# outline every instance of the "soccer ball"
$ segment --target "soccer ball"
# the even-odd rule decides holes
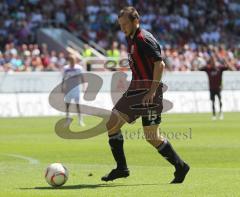
[[[50,164],[46,169],[45,174],[45,179],[50,186],[56,187],[61,186],[65,184],[68,178],[68,171],[66,167],[63,164],[59,163],[52,163],[54,164]]]

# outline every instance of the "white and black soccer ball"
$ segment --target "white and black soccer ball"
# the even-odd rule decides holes
[[[64,185],[68,179],[69,174],[67,169],[63,164],[59,163],[52,163],[46,168],[45,175],[45,179],[50,186],[56,187]]]

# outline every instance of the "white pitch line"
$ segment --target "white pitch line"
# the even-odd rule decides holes
[[[12,154],[2,154],[10,157],[20,158],[19,159],[27,160],[30,164],[35,164],[33,165],[38,164],[41,163],[36,159],[30,157],[22,156],[24,155]]]

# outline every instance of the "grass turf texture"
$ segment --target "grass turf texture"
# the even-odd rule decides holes
[[[167,184],[172,180],[174,170],[143,138],[140,121],[132,125],[127,125],[122,128],[125,139],[125,150],[131,174],[127,179],[120,179],[113,182],[104,183],[100,181],[100,177],[108,172],[114,167],[114,162],[108,144],[108,139],[106,133],[90,139],[84,140],[68,140],[59,138],[54,132],[54,126],[59,117],[33,118],[22,118],[0,119],[0,196],[19,196],[30,197],[45,196],[49,197],[54,196],[88,196],[102,196],[106,197],[111,196],[130,196],[128,197],[137,196],[200,196],[198,197],[207,196],[239,196],[240,169],[239,165],[240,161],[240,145],[239,141],[240,135],[239,113],[225,113],[225,120],[212,121],[209,114],[164,114],[161,126],[163,132],[167,134],[178,153],[191,165],[191,169],[184,183],[179,185],[175,185]],[[44,171],[47,165],[54,162],[61,162],[69,169],[70,173],[69,179],[65,185],[57,189],[52,188],[48,186],[44,179]],[[34,158],[40,162],[32,165],[30,161],[5,154],[12,154]],[[100,121],[94,117],[86,117],[85,121],[87,125],[95,125]],[[76,119],[73,123],[73,128],[78,129]],[[183,133],[178,137],[172,135],[177,132]],[[88,175],[92,173],[92,177]]]

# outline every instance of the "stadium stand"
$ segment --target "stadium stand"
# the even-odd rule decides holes
[[[49,47],[45,44],[37,45],[37,33],[39,29],[45,27],[62,28],[68,30],[74,35],[91,45],[94,45],[109,51],[113,43],[117,40],[120,54],[125,54],[120,57],[126,57],[126,53],[124,46],[125,40],[123,33],[121,33],[116,22],[118,10],[126,5],[133,5],[138,9],[142,16],[141,21],[142,27],[152,32],[162,46],[163,52],[163,56],[166,57],[167,69],[171,71],[188,71],[195,70],[206,63],[210,55],[214,54],[218,57],[219,65],[226,63],[231,64],[238,70],[240,70],[240,18],[240,3],[232,0],[206,1],[178,0],[164,1],[148,0],[150,1],[136,0],[88,0],[55,0],[51,1],[43,0],[8,0],[0,2],[0,12],[2,16],[0,19],[0,71],[10,72],[19,71],[55,71],[61,69],[66,61],[66,54],[62,52],[57,52],[53,50],[48,50]]]

